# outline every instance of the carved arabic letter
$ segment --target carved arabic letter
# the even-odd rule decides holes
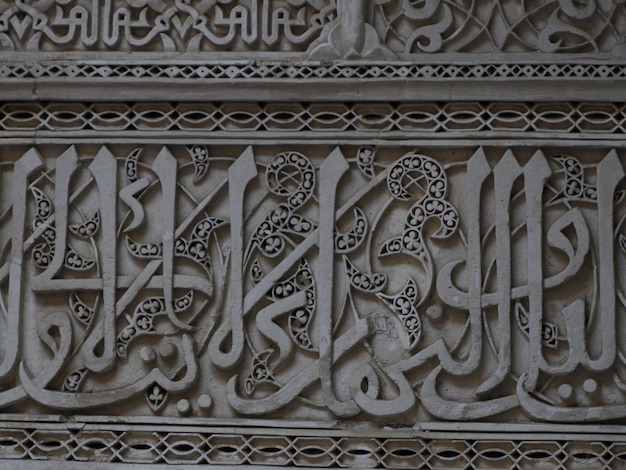
[[[416,399],[413,388],[405,376],[400,372],[392,370],[385,371],[398,389],[398,397],[388,400],[372,398],[358,386],[354,399],[355,401],[364,411],[373,416],[388,417],[398,416],[408,411],[414,406]],[[356,373],[354,382],[359,386],[365,378],[370,388],[371,384],[368,375]]]
[[[476,389],[476,394],[480,396],[490,392],[505,379],[511,368],[511,289],[512,285],[510,216],[509,207],[513,185],[515,181],[522,173],[522,169],[510,150],[509,149],[495,167],[493,171],[495,187],[495,225],[498,309],[497,333],[499,338],[497,365],[495,371]]]
[[[492,172],[482,148],[479,148],[469,160],[467,164],[467,178],[468,196],[467,200],[468,234],[468,263],[469,267],[468,282],[468,297],[470,340],[470,351],[466,360],[461,363],[449,356],[440,358],[444,370],[456,375],[466,375],[472,373],[479,364],[482,352],[482,270],[481,266],[482,256],[480,225],[480,212],[482,187],[486,179]]]
[[[103,222],[102,227],[102,245],[100,258],[102,279],[103,319],[91,332],[85,346],[89,343],[90,347],[83,347],[81,351],[86,367],[95,372],[102,373],[110,370],[114,367],[116,355],[115,349],[116,331],[116,285],[117,273],[116,262],[117,247],[116,232],[117,164],[116,160],[106,147],[102,147],[94,160],[89,167],[98,187],[101,214]],[[102,354],[98,355],[95,350],[102,347]]]
[[[437,379],[442,370],[438,365],[428,376],[424,381],[421,390],[421,397],[429,413],[439,418],[447,420],[468,421],[476,420],[493,416],[512,409],[519,405],[517,397],[514,395],[477,402],[466,403],[448,400],[440,396],[437,390]]]
[[[161,187],[161,214],[163,235],[162,240],[162,270],[163,290],[167,315],[169,320],[176,326],[185,331],[189,331],[193,328],[177,318],[173,305],[173,301],[175,240],[176,218],[177,161],[167,148],[163,147],[151,167],[159,179]]]
[[[569,350],[569,355],[567,360],[556,365],[549,364],[542,353],[538,355],[540,370],[554,376],[564,375],[573,372],[580,364],[584,362],[585,355],[585,302],[579,298],[561,310],[566,323],[566,331]]]
[[[143,392],[148,387],[156,383],[162,388],[169,392],[182,392],[189,389],[197,379],[198,373],[198,367],[194,350],[193,338],[185,333],[182,339],[182,353],[185,364],[185,375],[178,380],[169,379],[162,371],[155,367],[144,377],[135,382],[125,386],[110,390],[89,393],[83,392],[78,393],[53,391],[45,389],[43,385],[39,384],[32,378],[24,363],[20,364],[19,374],[22,385],[27,393],[34,401],[54,409],[63,410],[80,410],[91,409],[123,402]]]
[[[565,269],[544,280],[544,290],[561,285],[566,281],[577,274],[583,264],[590,247],[590,234],[582,213],[577,209],[572,209],[557,220],[548,230],[547,241],[549,245],[562,251],[569,257],[569,264]],[[456,260],[442,268],[437,279],[437,291],[441,299],[453,308],[468,309],[468,295],[453,285],[451,281],[453,270],[462,263]],[[512,287],[512,300],[528,297],[528,285]],[[490,307],[498,304],[498,297],[490,292],[482,296],[483,307]],[[575,248],[572,243],[561,231],[571,225],[575,231],[577,243]]]
[[[210,358],[216,366],[224,369],[233,367],[241,360],[244,346],[244,294],[243,290],[244,268],[244,199],[247,186],[257,175],[257,169],[255,164],[253,151],[251,147],[247,147],[237,160],[228,169],[229,187],[231,242],[230,272],[228,288],[228,310],[230,322],[230,331],[220,328],[212,338],[209,347]],[[221,347],[228,334],[232,336],[230,352],[224,352]]]
[[[319,374],[325,403],[337,416],[351,416],[359,413],[359,408],[355,403],[347,402],[340,402],[335,395],[332,376],[333,340],[333,310],[334,254],[335,245],[334,240],[335,210],[337,187],[342,176],[350,168],[340,150],[336,148],[324,161],[320,167],[319,212],[319,268],[317,274],[319,298],[317,315],[319,344]]]
[[[244,398],[238,395],[238,375],[232,376],[227,385],[227,394],[230,405],[238,412],[253,415],[260,415],[275,412],[289,405],[307,387],[319,378],[319,369],[320,365],[318,360],[307,367],[297,376],[272,394],[266,397],[256,399]],[[335,341],[332,360],[334,364],[356,346],[369,334],[366,319],[360,319],[347,331]]]
[[[23,260],[24,226],[25,228],[27,191],[29,175],[44,166],[40,154],[34,149],[30,149],[15,163],[14,167],[12,195],[13,193],[12,214],[11,255],[9,273],[8,302],[6,331],[3,336],[2,351],[2,360],[0,364],[0,381],[4,380],[15,368],[20,349],[20,345],[22,313]]]
[[[560,272],[546,279],[544,283],[544,289],[561,285],[568,280],[577,274],[581,268],[590,249],[590,233],[582,212],[577,207],[564,214],[548,228],[547,239],[549,246],[556,248],[564,252],[568,257],[568,265]],[[576,246],[573,246],[572,241],[564,234],[564,230],[570,226],[574,229],[576,242]]]
[[[257,316],[257,329],[269,339],[277,344],[280,355],[275,367],[278,368],[291,354],[293,347],[293,343],[292,339],[284,330],[273,321],[276,317],[305,306],[307,302],[306,291],[299,291],[288,297],[276,301],[270,305],[262,309]]]
[[[626,418],[626,405],[580,406],[574,407],[570,406],[566,407],[557,406],[543,402],[534,397],[526,390],[525,383],[527,378],[524,373],[520,378],[517,385],[517,395],[521,406],[528,415],[538,420],[556,422],[572,423],[601,422]]]
[[[602,352],[599,358],[587,360],[585,366],[591,370],[601,372],[608,370],[614,363],[617,351],[616,342],[617,327],[615,298],[616,294],[614,246],[614,197],[617,186],[625,174],[623,167],[615,150],[611,150],[607,156],[598,163],[597,172],[598,238],[599,264],[599,288],[600,336],[602,340]]]
[[[34,289],[54,289],[51,282],[53,278],[63,266],[65,259],[68,221],[69,199],[69,188],[72,175],[78,166],[78,160],[76,150],[74,145],[65,151],[56,161],[55,182],[55,210],[56,232],[55,247],[53,258],[46,270],[34,278],[32,282]]]
[[[464,363],[455,360],[441,343],[433,343],[442,364],[428,375],[422,387],[421,396],[422,404],[429,413],[445,419],[467,420],[478,419],[505,411],[517,405],[516,396],[511,396],[471,403],[466,403],[449,400],[441,396],[437,390],[436,381],[443,370],[457,376],[466,375],[476,370],[481,361],[482,349],[482,327],[483,309],[486,303],[483,295],[481,221],[481,192],[486,180],[492,172],[481,147],[467,163],[468,219],[468,293],[465,294],[452,285],[452,272],[459,262],[452,262],[441,271],[437,281],[437,291],[442,299],[461,305],[465,309],[469,309],[470,351]],[[499,332],[498,363],[492,375],[478,387],[475,393],[479,396],[487,394],[501,383],[510,370],[511,329],[510,325],[511,283],[511,256],[509,204],[514,183],[522,173],[521,168],[511,152],[507,152],[493,170],[495,190],[495,224],[498,288],[494,305],[498,305],[498,320]],[[410,362],[419,363],[415,356]]]
[[[46,387],[57,375],[70,355],[72,342],[72,328],[70,320],[68,316],[65,312],[53,312],[39,318],[36,327],[38,337],[49,347],[54,356],[51,362],[34,378],[34,382],[40,387]],[[19,402],[28,396],[23,386],[19,385],[10,389],[0,392],[0,407],[10,406]]]
[[[529,351],[528,375],[529,379],[525,386],[527,390],[533,390],[538,380],[540,360],[542,352],[543,304],[543,290],[544,286],[543,269],[543,202],[542,197],[545,184],[552,172],[544,154],[538,150],[524,168],[524,178],[526,202],[526,221],[528,252],[527,272],[529,313]]]
[[[611,151],[597,166],[598,193],[597,197],[598,213],[598,231],[600,302],[600,333],[603,343],[601,356],[593,360],[588,355],[585,338],[585,305],[583,300],[577,300],[562,310],[566,323],[567,337],[569,348],[569,356],[567,360],[557,365],[549,364],[545,359],[541,350],[543,328],[541,310],[533,316],[532,306],[529,318],[529,332],[532,353],[530,366],[523,387],[525,393],[534,390],[540,370],[553,375],[563,375],[574,371],[580,363],[589,371],[604,372],[613,365],[616,355],[616,337],[615,274],[613,246],[613,218],[614,196],[617,185],[624,176],[624,171],[615,152]],[[552,246],[556,245],[568,254],[570,261],[565,271],[569,271],[570,266],[580,266],[588,249],[589,237],[583,228],[585,223],[577,218],[578,212],[570,211],[554,224],[559,231],[570,223],[574,225],[578,239],[578,251],[582,253],[581,260],[572,260],[575,256],[573,247],[550,228],[549,235]],[[529,253],[536,257],[537,244],[533,249],[529,244]],[[529,296],[538,290],[529,284]],[[539,273],[531,273],[529,267],[529,280]],[[538,220],[532,221],[529,217],[528,224],[536,224]],[[540,300],[535,300],[537,305],[541,305]]]
[[[141,226],[145,218],[145,213],[142,204],[134,196],[148,187],[150,183],[146,178],[142,178],[137,180],[120,190],[119,194],[120,198],[132,211],[132,222],[123,230],[126,234]]]

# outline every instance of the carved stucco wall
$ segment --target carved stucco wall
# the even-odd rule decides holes
[[[132,0],[0,0],[0,466],[7,468],[108,468],[124,464],[167,465],[429,468],[619,468],[626,466],[626,295],[626,148],[626,6],[622,0],[376,0]]]

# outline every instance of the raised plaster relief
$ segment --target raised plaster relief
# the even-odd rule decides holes
[[[446,436],[430,433],[421,436],[396,430],[395,435],[373,430],[365,437],[361,430],[351,435],[348,430],[320,433],[316,435],[299,435],[296,429],[245,429],[240,433],[232,433],[232,426],[225,429],[167,426],[167,430],[156,431],[154,425],[129,425],[113,430],[98,429],[92,424],[84,424],[78,429],[60,428],[53,423],[42,422],[36,429],[25,427],[4,428],[1,444],[4,458],[41,460],[48,459],[40,468],[72,468],[109,462],[131,464],[183,464],[190,465],[207,464],[235,466],[235,465],[282,466],[326,468],[386,468],[397,469],[436,468],[455,469],[480,468],[484,469],[554,467],[620,468],[626,459],[626,445],[617,433],[610,435],[612,442],[604,434],[602,441],[578,436],[570,440],[542,437],[536,440],[526,434],[513,441],[493,438]]]
[[[0,49],[38,51],[52,48],[64,50],[104,50],[175,51],[293,51],[304,50],[320,33],[322,29],[336,14],[335,2],[330,0],[205,0],[198,2],[183,0],[168,1],[158,0],[142,0],[130,2],[114,0],[83,0],[31,2],[18,1],[0,4]]]
[[[522,137],[528,132],[547,132],[605,134],[626,134],[626,104],[594,102],[566,103],[488,102],[422,103],[414,102],[390,103],[220,103],[61,103],[24,102],[0,104],[0,131],[12,136],[22,133],[29,135],[34,131],[118,131],[161,134],[166,131],[175,133],[181,131],[202,133],[218,131],[245,133],[255,131],[300,133],[305,130],[317,133],[357,131],[372,134],[399,131],[405,136],[420,132],[469,134],[490,131],[513,132]],[[196,157],[202,159],[207,157],[200,148],[196,150]]]
[[[377,0],[374,21],[382,39],[393,50],[400,54],[448,52],[524,52],[535,51],[551,53],[556,52],[609,51],[615,48],[622,50],[626,31],[624,21],[626,13],[624,2],[617,0],[539,0],[518,0],[510,2],[498,0],[479,1],[428,0],[421,2],[406,0]]]
[[[302,81],[322,79],[348,81],[356,79],[467,79],[531,79],[540,81],[544,79],[565,79],[575,77],[579,79],[623,79],[626,75],[626,66],[619,63],[580,63],[575,61],[556,63],[541,63],[527,57],[515,63],[460,63],[447,60],[431,64],[419,64],[408,62],[378,62],[365,67],[358,61],[343,61],[339,63],[320,61],[258,63],[254,61],[246,60],[227,63],[196,61],[182,64],[175,60],[126,63],[115,61],[94,62],[88,59],[63,62],[48,59],[44,54],[34,63],[11,59],[0,63],[0,78],[29,80],[43,78],[67,79],[90,78],[97,80],[112,78],[123,78],[140,81],[145,78],[166,80],[173,79],[285,79]]]
[[[383,423],[390,419],[406,425],[437,420],[500,422],[505,415],[518,421],[582,423],[626,419],[626,362],[620,328],[626,305],[623,288],[626,259],[624,156],[610,148],[583,149],[482,147],[401,149],[396,147],[320,146],[237,147],[196,145],[3,147],[0,242],[1,321],[0,406],[26,413],[57,410],[67,413],[231,417],[243,416],[309,418],[351,417]]]
[[[24,0],[0,3],[0,50],[46,51],[51,50],[166,51],[262,52],[301,53],[315,59],[388,59],[422,53],[455,52],[603,52],[623,49],[626,32],[626,7],[621,0],[519,0],[508,2],[497,0],[430,0],[419,2],[403,0],[205,0],[201,2],[140,0],[135,2],[82,0],[28,2]]]

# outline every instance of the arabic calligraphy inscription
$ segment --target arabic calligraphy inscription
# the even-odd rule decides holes
[[[6,409],[18,404],[28,410],[100,413],[110,405],[134,414],[161,414],[179,416],[289,416],[305,418],[352,417],[395,417],[407,424],[421,420],[498,420],[505,411],[520,420],[582,423],[626,418],[626,363],[620,330],[626,302],[622,289],[626,249],[623,157],[613,149],[564,151],[550,148],[405,149],[389,147],[309,147],[109,146],[3,147],[1,218],[2,338],[0,405]]]

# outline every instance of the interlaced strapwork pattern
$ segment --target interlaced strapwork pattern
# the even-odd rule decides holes
[[[373,63],[363,64],[346,62],[334,64],[315,62],[277,62],[195,63],[143,63],[138,61],[132,64],[106,63],[84,63],[80,61],[69,63],[39,61],[33,64],[6,61],[0,64],[0,79],[12,78],[25,79],[50,78],[90,78],[95,79],[118,78],[142,79],[151,78],[174,79],[295,79],[348,79],[442,79],[517,78],[548,79],[626,78],[626,65],[614,63],[598,64],[566,63],[543,63],[521,62],[517,63],[469,64],[438,63],[432,64],[390,63]]]
[[[496,103],[470,102],[444,103],[132,103],[33,103],[8,103],[0,106],[0,131],[80,131],[84,130],[105,131],[264,131],[299,132],[303,131],[336,132],[354,131],[367,132],[481,132],[486,131],[591,133],[626,134],[626,105],[622,103]]]
[[[296,430],[285,435],[268,433],[264,434],[230,434],[190,431],[183,429],[156,431],[145,428],[137,428],[122,430],[99,430],[90,427],[77,431],[62,429],[3,429],[0,450],[4,458],[19,459],[43,459],[73,461],[91,461],[148,464],[204,464],[281,466],[286,465],[327,468],[346,467],[371,468],[485,469],[506,468],[525,469],[544,468],[559,469],[584,468],[588,469],[619,468],[626,464],[626,443],[617,441],[581,440],[561,440],[557,438],[504,440],[496,438],[473,439],[406,437],[364,437],[315,435],[307,431],[300,436]]]

